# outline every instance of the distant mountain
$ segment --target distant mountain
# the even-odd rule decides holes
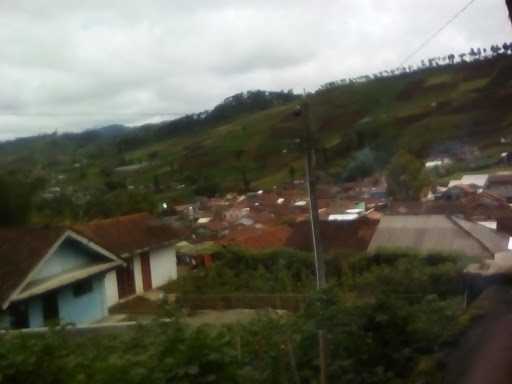
[[[128,127],[123,125],[117,124],[113,124],[106,126],[102,127],[93,129],[91,130],[95,130],[99,132],[104,136],[108,136],[110,137],[115,136],[119,136],[125,133],[131,129],[131,128]]]

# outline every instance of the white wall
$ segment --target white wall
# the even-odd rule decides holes
[[[139,255],[137,255],[133,257],[133,268],[134,272],[135,284],[136,294],[140,294],[144,292],[143,287],[142,273],[141,266],[141,261]]]
[[[177,279],[177,269],[176,252],[174,246],[170,246],[162,249],[155,250],[150,253],[150,259],[152,282],[153,287],[159,287],[169,282],[169,281]]]
[[[105,287],[106,307],[108,308],[115,304],[119,301],[119,296],[117,280],[116,271],[112,270],[106,274],[105,279]]]

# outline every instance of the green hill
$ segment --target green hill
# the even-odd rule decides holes
[[[120,128],[117,135],[91,131],[78,135],[50,135],[18,140],[0,145],[0,165],[5,170],[45,178],[48,185],[60,185],[72,191],[112,193],[119,189],[154,190],[159,197],[178,202],[192,197],[194,193],[203,194],[269,187],[289,180],[292,166],[298,177],[302,170],[302,155],[295,141],[303,135],[303,121],[292,113],[301,100],[289,93],[264,94],[259,91],[249,96],[241,94],[227,100],[211,112],[189,116],[179,120],[127,130]],[[408,150],[420,158],[425,158],[452,144],[476,146],[480,151],[482,164],[492,163],[501,152],[512,148],[499,140],[512,134],[512,57],[502,56],[491,59],[433,68],[360,83],[325,86],[310,97],[315,122],[319,133],[319,165],[325,177],[348,180],[366,172],[370,173],[384,168],[399,148]],[[144,163],[140,169],[130,172],[116,172],[115,167]],[[365,158],[370,163],[362,166]]]

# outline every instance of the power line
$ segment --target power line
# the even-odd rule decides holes
[[[416,55],[421,51],[433,40],[447,28],[451,24],[468,9],[478,0],[471,0],[450,19],[442,26],[431,35],[417,48],[410,54],[401,62],[400,67],[404,66],[410,59]]]

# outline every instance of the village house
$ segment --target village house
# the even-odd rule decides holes
[[[107,274],[123,265],[123,261],[108,250],[97,244],[91,239],[71,230],[61,229],[1,229],[0,234],[0,328],[13,328],[42,327],[52,322],[71,323],[84,323],[96,321],[106,316],[108,312],[105,290],[105,278]]]
[[[512,209],[505,199],[485,191],[479,193],[470,188],[456,186],[458,187],[452,187],[454,193],[434,201],[412,202],[404,202],[394,201],[387,207],[382,210],[383,213],[393,215],[457,215],[461,216],[467,220],[484,223],[493,222],[494,228],[497,219],[501,217],[508,217],[512,216]]]
[[[320,221],[320,229],[322,250],[328,254],[345,251],[362,252],[366,251],[374,234],[379,222],[366,216],[362,216],[354,220],[348,221]],[[313,250],[311,231],[311,226],[309,222],[305,221],[293,225],[290,235],[286,240],[285,246],[296,249],[309,252]]]
[[[452,164],[453,163],[451,159],[447,157],[433,157],[428,159],[425,163],[425,168],[430,169],[446,167]]]
[[[489,175],[487,174],[476,174],[474,175],[465,175],[459,180],[451,180],[449,183],[448,187],[450,187],[458,185],[474,185],[481,189],[484,189],[487,185],[489,177]]]
[[[108,308],[120,300],[157,288],[177,278],[177,266],[175,245],[178,240],[178,235],[175,229],[152,215],[145,213],[140,213],[126,216],[94,221],[87,224],[75,226],[75,229],[122,259],[126,266],[110,272],[106,275],[106,301]]]
[[[495,231],[482,225],[455,216],[439,215],[401,215],[393,216],[389,215],[382,218],[367,250],[371,253],[383,248],[398,248],[409,249],[421,252],[443,252],[480,257],[484,259],[494,259],[495,255],[508,250],[509,244],[509,236]]]
[[[144,213],[104,220],[100,220],[66,229],[0,229],[0,259],[2,263],[0,269],[0,328],[13,327],[17,328],[42,327],[52,322],[81,324],[94,322],[105,317],[110,307],[121,300],[159,287],[177,278],[177,267],[175,247],[177,236],[175,229],[150,215]]]
[[[488,180],[488,183],[486,187],[486,191],[500,197],[504,199],[509,203],[512,203],[512,176],[511,172],[506,174],[499,174],[491,175]]]

